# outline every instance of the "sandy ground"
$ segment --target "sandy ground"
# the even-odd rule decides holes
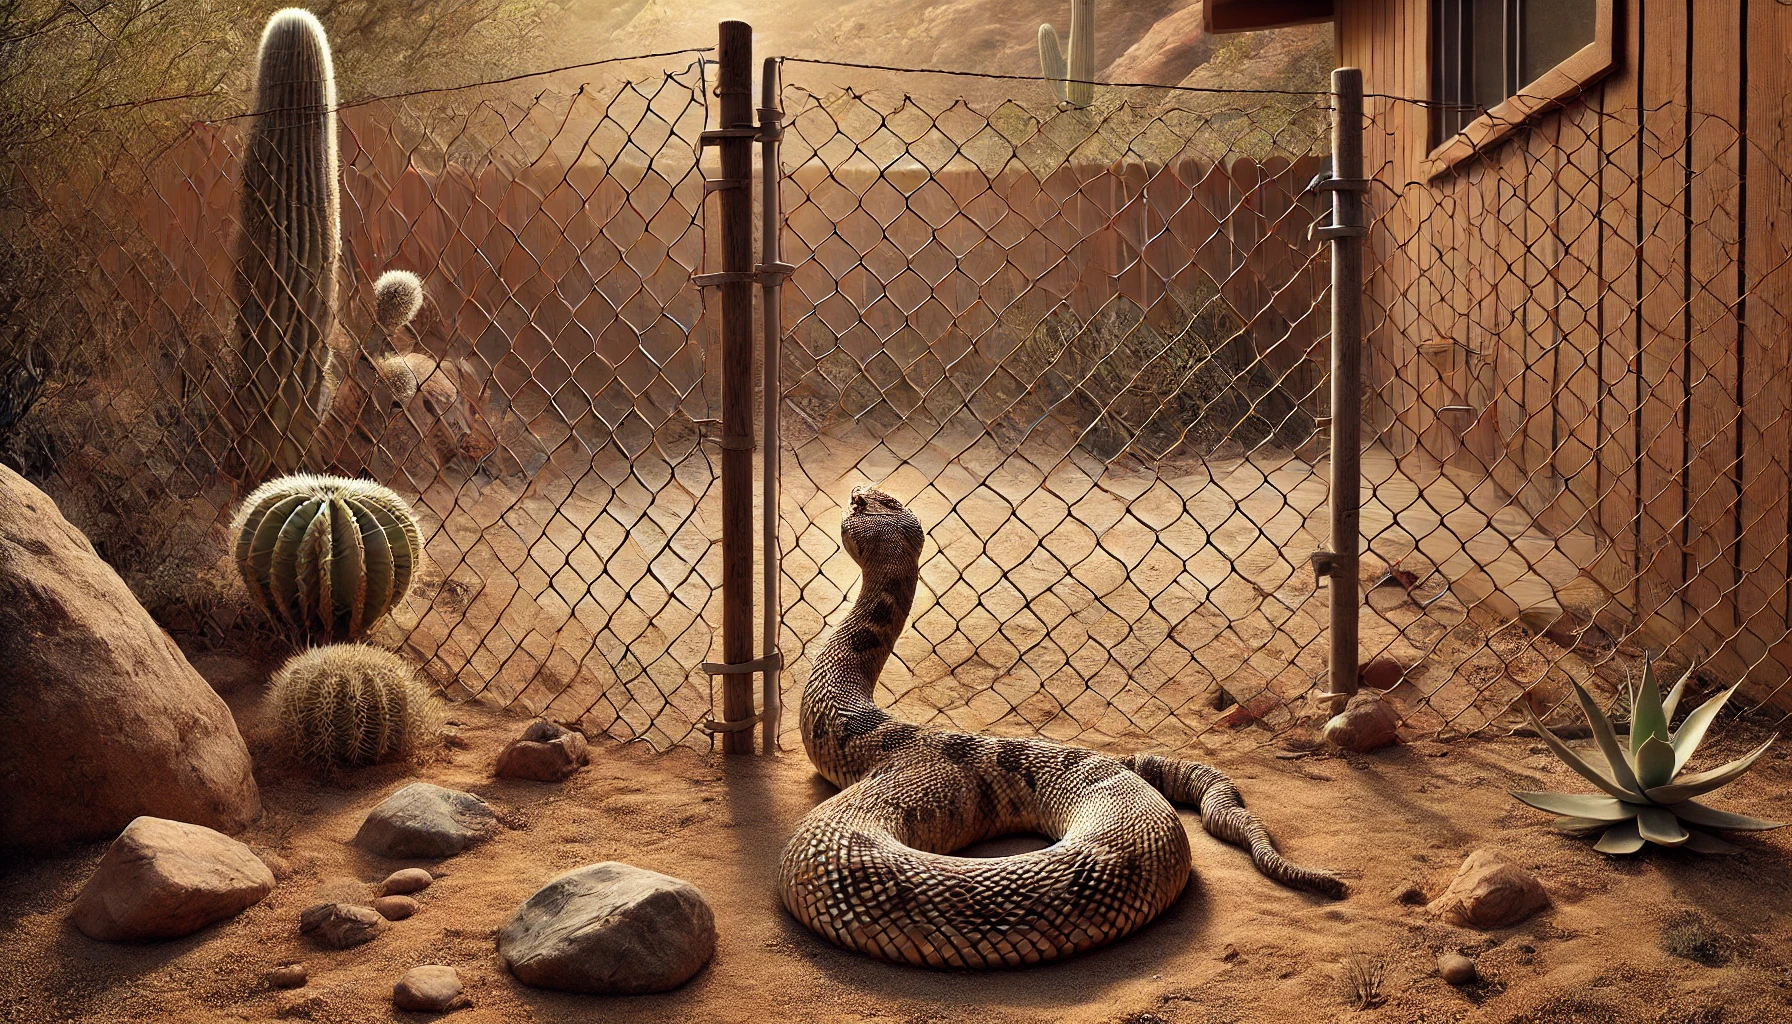
[[[178,941],[139,946],[92,943],[67,924],[67,909],[104,847],[0,866],[0,1020],[190,1023],[295,1017],[334,1022],[424,1020],[390,1008],[391,984],[402,971],[423,962],[455,965],[476,1004],[449,1017],[461,1024],[484,1022],[1057,1022],[1232,1024],[1287,1021],[1728,1024],[1792,1020],[1791,835],[1742,839],[1747,855],[1729,860],[1666,852],[1613,861],[1549,830],[1544,817],[1509,800],[1506,788],[1584,788],[1532,740],[1417,742],[1367,756],[1277,756],[1273,746],[1221,761],[1294,858],[1338,867],[1352,880],[1352,897],[1336,904],[1277,887],[1256,875],[1242,853],[1207,837],[1186,813],[1198,870],[1180,901],[1154,924],[1108,948],[1053,966],[987,974],[933,972],[885,964],[826,945],[782,912],[772,892],[776,858],[796,819],[831,791],[796,750],[770,759],[597,742],[591,766],[561,785],[493,780],[489,765],[522,720],[473,705],[455,708],[456,739],[422,765],[369,768],[331,782],[261,770],[265,815],[240,838],[277,864],[281,881],[270,897],[240,916]],[[494,933],[528,894],[558,872],[611,858],[692,879],[713,902],[721,940],[713,964],[677,992],[650,997],[600,998],[531,991],[512,980],[496,955]],[[365,811],[413,776],[479,793],[501,808],[507,828],[489,843],[431,866],[443,877],[421,896],[422,910],[368,945],[345,951],[320,950],[296,932],[298,911],[321,898],[361,898],[398,863],[364,855],[347,844]],[[1412,886],[1436,896],[1469,850],[1495,845],[1539,873],[1555,905],[1514,930],[1483,933],[1447,927],[1398,896]],[[1782,817],[1792,810],[1792,764],[1779,752],[1723,794],[1722,805]],[[1691,913],[1707,922],[1727,963],[1709,968],[1662,951],[1664,923]],[[1340,964],[1357,953],[1384,964],[1383,1004],[1360,1012],[1348,1005]],[[1477,954],[1486,982],[1463,991],[1437,978],[1435,956],[1446,949]],[[269,990],[263,972],[294,960],[309,965],[311,985],[292,993]],[[228,697],[256,747],[254,708],[260,689],[250,685]],[[1725,752],[1749,738],[1734,729]]]

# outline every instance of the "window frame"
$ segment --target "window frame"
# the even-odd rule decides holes
[[[1617,0],[1595,0],[1595,30],[1593,40],[1542,75],[1432,147],[1421,163],[1422,177],[1432,179],[1451,173],[1457,166],[1494,147],[1540,115],[1567,102],[1618,67]],[[1426,3],[1426,91],[1435,93],[1439,84],[1434,72],[1439,53],[1437,10],[1435,3]],[[1434,122],[1429,116],[1423,121],[1428,143]]]

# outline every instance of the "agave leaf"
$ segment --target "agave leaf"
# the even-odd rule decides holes
[[[1650,735],[1635,753],[1636,773],[1646,795],[1652,788],[1664,786],[1673,781],[1676,754],[1671,744],[1662,738]]]
[[[1638,777],[1645,787],[1651,784],[1644,778],[1639,756],[1649,738],[1657,738],[1665,745],[1670,738],[1660,692],[1655,679],[1652,661],[1646,661],[1642,675],[1642,683],[1633,703],[1631,722],[1631,753],[1638,761]],[[1667,778],[1653,784],[1658,785],[1665,783]]]
[[[1608,823],[1625,820],[1635,816],[1642,805],[1628,804],[1612,798],[1585,794],[1514,791],[1509,794],[1529,806],[1556,814],[1586,818]]]
[[[1660,807],[1645,806],[1640,808],[1637,817],[1638,832],[1642,839],[1659,845],[1672,847],[1681,845],[1688,841],[1689,835],[1676,819],[1672,812]]]
[[[1633,819],[1609,826],[1594,847],[1598,851],[1610,854],[1624,854],[1633,853],[1641,849],[1644,843],[1639,831],[1637,821]]]
[[[1635,791],[1629,790],[1606,776],[1582,758],[1551,732],[1526,708],[1526,715],[1531,725],[1548,746],[1565,764],[1599,788],[1617,799],[1632,803],[1640,804],[1650,802],[1643,794],[1639,785]]]
[[[1737,688],[1733,686],[1714,697],[1689,714],[1678,730],[1673,735],[1672,742],[1676,755],[1674,774],[1678,775],[1702,741],[1710,725],[1725,703]]]
[[[1584,834],[1603,829],[1613,823],[1596,819],[1573,816],[1565,816],[1554,819],[1551,823],[1553,827],[1561,831],[1572,834]]]
[[[1688,839],[1683,848],[1704,854],[1733,855],[1741,852],[1740,848],[1708,834],[1696,830],[1688,829]]]
[[[1683,821],[1710,828],[1732,831],[1765,831],[1785,827],[1786,823],[1769,821],[1724,811],[1689,800],[1665,806],[1670,811]]]
[[[1609,719],[1579,683],[1575,681],[1573,685],[1584,714],[1588,720],[1592,734],[1610,766],[1611,778],[1619,787],[1636,794],[1641,794],[1643,788],[1637,780],[1632,767],[1618,740]]]
[[[1676,713],[1678,706],[1687,684],[1694,674],[1695,668],[1690,666],[1687,671],[1674,686],[1665,700],[1663,708],[1666,721],[1671,724]]]
[[[1703,772],[1684,775],[1673,779],[1672,784],[1654,787],[1646,790],[1646,794],[1652,802],[1659,804],[1678,803],[1717,789],[1740,777],[1764,754],[1774,741],[1771,737],[1759,747],[1743,757],[1722,766]]]

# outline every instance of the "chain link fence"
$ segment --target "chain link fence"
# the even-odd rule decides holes
[[[1314,743],[1327,676],[1328,598],[1308,562],[1328,542],[1330,246],[1309,233],[1328,206],[1329,94],[1101,86],[1091,107],[1059,110],[1043,86],[988,78],[953,101],[936,73],[883,68],[871,93],[837,85],[841,66],[783,61],[782,297],[779,527],[786,704],[795,705],[823,633],[845,612],[858,572],[838,544],[839,511],[854,484],[876,484],[911,504],[929,535],[915,611],[881,683],[881,701],[913,721],[1137,749]],[[1648,648],[1772,699],[1792,665],[1786,549],[1792,523],[1783,345],[1784,243],[1745,236],[1726,203],[1739,182],[1792,199],[1775,155],[1726,124],[1576,102],[1437,175],[1417,149],[1430,104],[1368,98],[1361,658],[1397,662],[1394,691],[1417,734],[1453,736],[1516,725],[1518,707],[1558,708],[1571,678],[1614,700]],[[714,66],[694,53],[616,60],[615,76],[451,90],[346,104],[341,112],[343,328],[358,337],[371,321],[371,280],[388,268],[417,271],[430,301],[400,346],[424,385],[398,410],[346,386],[312,454],[317,468],[382,479],[415,503],[425,522],[427,571],[373,640],[406,650],[443,689],[661,746],[703,742],[719,630],[718,323],[692,276],[707,270],[703,132]],[[74,153],[10,153],[0,223],[10,269],[0,301],[0,456],[46,488],[163,623],[194,647],[229,645],[254,630],[223,535],[241,488],[224,469],[215,405],[235,352],[233,266],[244,118],[101,139]]]

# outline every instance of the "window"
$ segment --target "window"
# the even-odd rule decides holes
[[[1613,0],[1431,0],[1431,88],[1436,105],[1431,116],[1432,144],[1440,148],[1432,157],[1447,166],[1508,134],[1517,125],[1544,108],[1567,99],[1611,69],[1615,62]]]

